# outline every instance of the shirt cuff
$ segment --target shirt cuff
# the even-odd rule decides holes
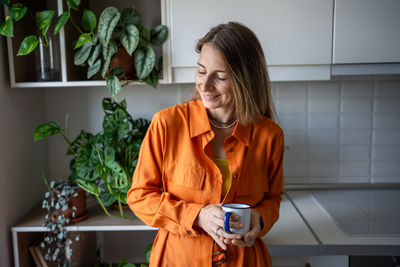
[[[194,203],[190,203],[186,209],[184,214],[182,218],[181,219],[181,224],[183,228],[184,233],[182,234],[191,237],[195,237],[199,236],[199,232],[195,230],[194,223],[200,211],[200,210],[205,206],[200,204]]]

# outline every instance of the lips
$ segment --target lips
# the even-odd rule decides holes
[[[214,96],[212,95],[204,95],[203,93],[203,98],[206,100],[213,100],[219,96],[219,95]]]

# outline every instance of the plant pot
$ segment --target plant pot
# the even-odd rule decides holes
[[[129,80],[136,80],[137,78],[134,63],[134,52],[131,57],[124,47],[119,47],[115,56],[110,62],[109,71],[118,66],[124,67],[125,75]]]
[[[110,206],[112,210],[119,210],[119,206],[117,202],[113,202],[115,203],[111,204],[111,206]],[[130,209],[129,205],[121,203],[121,206],[124,211],[130,210]]]
[[[78,195],[74,197],[71,198],[69,202],[69,207],[66,211],[59,210],[59,214],[64,214],[64,217],[69,219],[69,224],[73,224],[84,220],[87,218],[86,197],[86,191],[81,188],[77,189],[76,190],[76,191]],[[72,206],[76,207],[75,213],[75,217],[72,216],[74,211],[72,208]],[[61,191],[55,190],[58,195]],[[57,219],[58,218],[54,217],[52,219],[53,221]]]

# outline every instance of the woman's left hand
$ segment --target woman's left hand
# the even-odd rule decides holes
[[[260,219],[261,221],[261,216],[257,211],[253,210],[251,212],[251,224],[249,232],[246,233],[243,238],[239,240],[237,239],[228,239],[221,237],[222,241],[226,244],[230,244],[245,247],[250,247],[253,245],[256,238],[258,234],[261,230]]]

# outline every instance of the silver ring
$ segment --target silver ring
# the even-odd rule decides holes
[[[215,234],[219,235],[218,234],[218,230],[222,228],[223,227],[218,226],[215,230]]]

